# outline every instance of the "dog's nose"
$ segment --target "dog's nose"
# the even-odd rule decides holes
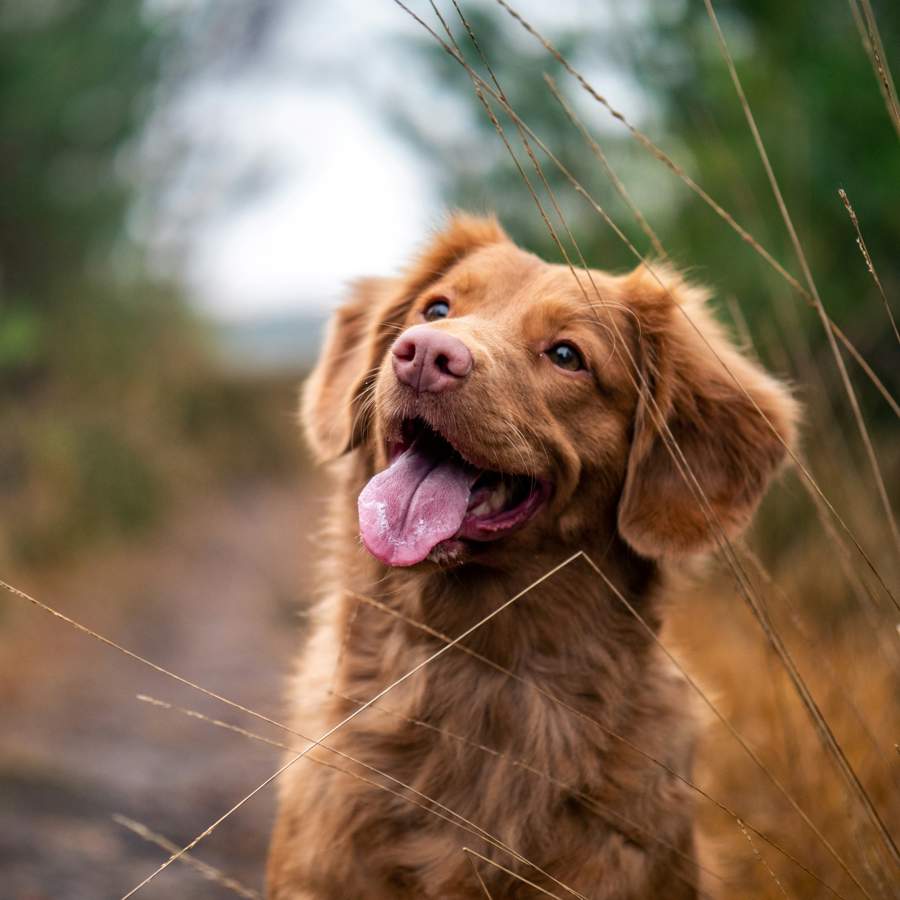
[[[473,367],[472,354],[466,345],[459,339],[445,332],[427,325],[418,325],[407,330],[397,339],[392,348],[394,371],[398,379],[418,392],[438,393],[455,389],[461,385]]]

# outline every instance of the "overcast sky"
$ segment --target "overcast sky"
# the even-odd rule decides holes
[[[153,190],[166,198],[150,216],[137,214],[135,227],[143,240],[150,239],[158,265],[183,279],[199,306],[219,317],[234,318],[332,308],[347,281],[358,275],[394,272],[443,214],[432,171],[416,151],[389,129],[384,113],[368,100],[359,78],[388,87],[392,91],[422,92],[423,84],[391,39],[404,34],[421,35],[421,29],[390,0],[297,0],[285,3],[268,27],[262,47],[239,65],[218,69],[190,83],[160,115],[148,138],[148,166],[154,166],[154,144],[183,151],[179,165],[156,172]],[[522,0],[517,6],[541,27],[591,20],[598,7],[583,0]],[[450,128],[455,108],[433,88],[431,95],[421,97]],[[147,0],[153,10],[190,8],[201,0]],[[617,88],[634,107],[627,83]],[[245,171],[257,172],[255,179],[241,185]],[[428,4],[412,3],[424,15]]]

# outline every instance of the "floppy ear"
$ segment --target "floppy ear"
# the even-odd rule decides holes
[[[302,390],[301,417],[309,445],[320,462],[332,459],[359,445],[368,433],[372,406],[364,402],[366,393],[372,386],[382,361],[413,300],[457,262],[476,249],[508,239],[495,218],[455,214],[425,248],[400,279],[370,278],[354,282],[349,299],[337,311],[330,322],[318,362]]]
[[[361,438],[364,425],[360,407],[361,396],[369,384],[370,372],[378,363],[378,323],[390,321],[391,300],[397,296],[398,283],[388,279],[371,278],[358,281],[352,285],[350,297],[335,313],[328,326],[322,350],[316,366],[304,385],[301,402],[301,418],[309,445],[319,461],[334,458],[357,444]]]
[[[625,289],[641,323],[640,354],[644,377],[623,493],[618,508],[619,533],[640,554],[651,557],[700,552],[715,546],[720,529],[731,539],[748,524],[769,482],[794,442],[798,408],[785,387],[736,350],[705,306],[706,292],[687,284],[673,271],[656,265],[665,289],[642,266],[625,279]],[[706,500],[702,500],[677,451],[674,458],[657,423],[663,418]]]

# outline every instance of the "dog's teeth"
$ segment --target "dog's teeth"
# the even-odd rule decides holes
[[[510,490],[507,484],[499,481],[494,488],[485,494],[478,504],[472,507],[468,511],[469,514],[479,517],[485,517],[493,515],[503,510],[508,504],[510,494]]]
[[[470,509],[469,513],[476,516],[483,517],[492,515],[504,508],[507,498],[507,490],[505,485],[500,484],[490,492],[475,506]]]
[[[490,512],[495,513],[499,511],[505,506],[508,492],[505,484],[501,483],[496,490],[492,493],[488,499],[488,505]]]

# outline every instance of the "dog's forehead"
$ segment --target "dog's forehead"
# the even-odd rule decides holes
[[[486,312],[491,308],[513,307],[524,313],[540,304],[546,313],[564,315],[581,314],[590,306],[620,298],[619,279],[598,270],[571,269],[566,265],[548,263],[507,241],[475,252],[455,265],[446,278],[448,285],[456,296],[468,298]]]
[[[464,258],[448,272],[447,281],[457,295],[467,297],[486,305],[498,303],[524,288],[538,276],[541,270],[549,267],[542,260],[509,242],[504,242],[477,250]]]
[[[522,332],[538,334],[561,327],[575,321],[588,321],[605,308],[607,313],[622,306],[621,278],[596,270],[573,269],[566,265],[548,263],[509,242],[481,249],[462,260],[447,274],[444,285],[452,296],[462,301],[469,309],[476,308],[481,316],[502,317],[507,325],[516,324]]]

